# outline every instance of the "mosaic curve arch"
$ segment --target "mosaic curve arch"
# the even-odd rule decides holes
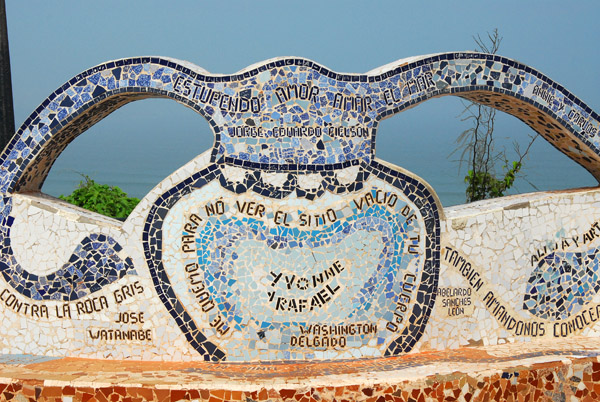
[[[38,191],[58,153],[74,138],[89,127],[126,103],[150,97],[167,97],[191,107],[206,118],[220,141],[221,133],[211,114],[216,109],[191,98],[199,94],[196,86],[190,87],[194,81],[217,84],[250,78],[272,68],[286,66],[309,68],[328,80],[336,80],[353,85],[356,92],[361,87],[378,87],[374,92],[381,97],[369,107],[373,117],[377,121],[434,97],[449,95],[459,96],[492,106],[522,120],[557,148],[598,177],[600,142],[598,138],[598,114],[562,86],[535,69],[513,60],[501,56],[477,53],[445,53],[401,60],[363,74],[340,74],[307,59],[295,58],[279,59],[250,67],[237,74],[227,75],[212,75],[200,67],[173,59],[153,57],[132,58],[109,62],[92,68],[74,77],[51,94],[28,118],[19,129],[0,159],[4,171],[1,190],[8,193],[15,191]],[[344,104],[351,113],[366,105],[365,101],[340,97],[337,101]],[[279,169],[287,169],[289,165],[280,161],[271,160],[258,166],[269,170],[269,164],[281,165]],[[190,80],[185,88],[173,88],[172,73],[177,79]],[[54,155],[41,154],[48,141],[53,140],[54,150]],[[129,67],[133,78],[121,78],[120,71]],[[372,146],[364,147],[369,151],[361,154],[371,159],[374,154]],[[214,149],[213,160],[229,156]],[[71,122],[78,123],[78,127],[70,133]],[[292,167],[307,168],[307,164],[297,163]],[[146,72],[154,65],[155,72],[151,76]],[[53,136],[61,132],[60,142]],[[103,71],[112,76],[102,77]],[[166,68],[171,73],[162,75]],[[77,97],[75,102],[68,92]],[[512,105],[507,105],[507,99],[511,99]],[[251,167],[249,160],[244,166]],[[369,127],[376,128],[376,122]]]
[[[28,297],[21,289],[39,287],[39,277],[27,273],[17,262],[10,247],[11,194],[39,190],[54,160],[74,137],[127,102],[154,96],[169,97],[192,108],[208,120],[216,137],[209,164],[155,198],[147,214],[141,243],[157,294],[190,343],[206,360],[223,360],[242,343],[264,338],[267,331],[278,331],[288,349],[267,348],[261,359],[307,359],[312,354],[289,348],[302,339],[291,332],[314,333],[317,324],[305,317],[293,322],[285,313],[320,310],[342,288],[339,275],[354,263],[362,273],[350,285],[355,296],[344,299],[353,309],[328,313],[333,323],[327,331],[347,331],[368,322],[378,322],[376,329],[367,325],[352,341],[368,350],[365,334],[377,333],[376,347],[369,346],[371,355],[394,355],[410,351],[422,335],[435,300],[440,258],[440,228],[441,206],[431,186],[410,173],[374,159],[376,122],[433,97],[455,95],[485,103],[518,117],[598,178],[598,117],[592,110],[562,87],[531,68],[499,56],[471,53],[448,53],[395,62],[366,74],[339,74],[306,59],[286,58],[263,62],[231,75],[214,75],[188,63],[154,57],[126,59],[103,64],[78,75],[54,92],[24,123],[2,155],[0,184],[4,197],[2,232],[4,246],[0,269],[13,288]],[[276,290],[261,295],[274,303],[275,318],[260,315],[262,305],[246,305],[252,316],[245,315],[228,289],[238,279],[231,277],[245,248],[259,248],[285,269],[277,273],[264,266],[262,280]],[[312,265],[312,276],[305,278],[289,266],[286,255],[304,261],[306,248],[326,254],[332,261]],[[359,257],[340,259],[352,249],[344,244],[361,242],[365,236],[376,236],[383,248],[370,250],[368,263],[357,264]],[[285,203],[298,210],[317,203],[331,207],[314,214],[277,210],[274,225],[266,225],[266,202],[282,207]],[[170,280],[181,273],[194,287],[186,290],[196,295],[196,314]],[[296,274],[305,287],[333,279],[309,299],[289,291]],[[250,201],[236,198],[226,207],[218,203],[227,194],[251,194]],[[243,332],[242,341],[222,341],[229,330]],[[338,328],[345,318],[363,316],[357,326]],[[63,281],[86,277],[72,269],[62,276]],[[163,255],[186,263],[165,268]],[[198,322],[211,311],[208,328],[201,330]],[[255,255],[244,260],[247,267],[257,263]],[[197,270],[203,271],[203,281],[194,283]],[[287,225],[287,217],[295,216],[296,227]],[[287,288],[278,289],[282,277],[288,280]],[[253,288],[246,282],[236,294]],[[177,224],[186,229],[173,236]],[[345,196],[346,208],[337,209]],[[45,282],[45,289],[54,292],[54,287]],[[324,203],[331,193],[337,198]],[[282,255],[267,250],[286,250]],[[201,209],[202,202],[206,213],[193,213]],[[334,249],[342,247],[346,252],[341,254]],[[176,221],[186,215],[188,222]],[[314,230],[298,230],[307,226]]]

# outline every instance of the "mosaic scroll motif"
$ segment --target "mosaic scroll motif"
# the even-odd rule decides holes
[[[523,308],[533,314],[543,319],[563,320],[577,313],[586,305],[591,302],[600,289],[600,279],[598,273],[598,266],[599,260],[598,249],[591,249],[585,252],[569,251],[560,251],[552,252],[542,259],[529,278],[524,298]]]
[[[46,99],[23,124],[1,157],[0,187],[7,205],[2,223],[5,278],[21,294],[32,297],[25,289],[41,289],[51,280],[56,294],[75,291],[63,282],[74,274],[89,292],[133,270],[130,259],[118,257],[119,246],[111,239],[89,233],[70,261],[49,278],[26,275],[10,249],[11,197],[16,192],[39,189],[54,160],[73,138],[123,104],[148,97],[169,97],[193,109],[207,119],[216,137],[209,165],[183,179],[169,179],[173,186],[150,202],[140,246],[160,299],[191,345],[207,360],[298,359],[346,357],[400,354],[411,350],[423,333],[435,301],[440,255],[440,209],[433,190],[414,175],[373,159],[378,121],[434,97],[453,95],[473,99],[515,115],[596,176],[600,177],[598,115],[557,83],[525,65],[499,56],[471,53],[448,53],[393,63],[367,74],[339,74],[307,59],[289,58],[262,63],[232,75],[212,75],[199,68],[176,60],[150,57],[125,59],[102,64],[74,77]],[[239,279],[231,275],[233,268],[248,268],[259,260],[239,256],[251,240],[263,252],[265,272],[273,282],[279,273],[271,264],[278,260],[290,282],[302,274],[277,253],[294,257],[296,265],[310,270],[307,251],[320,251],[333,258],[322,266],[343,272],[342,255],[350,255],[348,266],[360,266],[360,260],[374,255],[372,268],[353,271],[354,292],[328,306],[326,319],[311,324],[310,314],[294,315],[307,298],[287,296],[257,321],[241,313],[240,306],[249,302],[249,293],[232,291]],[[346,355],[340,343],[334,354],[320,341],[294,345],[292,327],[305,334],[310,324],[336,334],[360,323],[375,337],[354,337]],[[336,299],[335,290],[345,284],[336,281],[334,271],[329,271],[332,279],[317,292],[317,304]],[[539,298],[526,306],[536,314],[555,314],[556,307],[540,306],[548,300]],[[298,211],[289,211],[290,221],[276,219],[278,210],[295,202],[299,205]],[[178,219],[193,219],[178,234],[164,225]],[[253,218],[239,206],[246,201],[256,199]],[[305,224],[307,211],[318,210],[317,223]],[[232,342],[236,330],[247,343],[244,347]],[[401,200],[402,208],[382,202],[394,196]],[[342,315],[340,300],[351,300],[352,307]],[[273,319],[285,303],[288,319]],[[177,286],[173,278],[191,281],[187,289]],[[333,215],[318,209],[331,202]],[[381,239],[377,245],[356,233]],[[224,210],[215,214],[213,206],[222,201]],[[27,286],[18,285],[19,275],[28,279]],[[108,262],[103,272],[94,260]],[[537,287],[543,274],[533,279],[532,289]],[[256,279],[268,288],[267,275]],[[274,289],[260,294],[275,296]],[[207,311],[209,298],[215,307]]]
[[[34,300],[50,300],[73,301],[89,295],[112,283],[128,274],[135,274],[131,258],[122,255],[122,247],[110,236],[99,234],[91,234],[85,237],[75,249],[67,262],[53,273],[46,275],[36,275],[29,272],[19,264],[14,255],[10,242],[10,230],[14,220],[10,215],[12,204],[11,198],[4,197],[0,206],[1,210],[2,224],[0,228],[0,242],[3,246],[0,255],[0,271],[6,282],[21,294]]]

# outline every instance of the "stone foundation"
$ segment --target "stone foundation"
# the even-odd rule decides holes
[[[2,400],[15,401],[172,401],[187,400],[210,401],[378,401],[569,401],[573,400],[594,401],[600,399],[600,363],[598,356],[600,341],[578,337],[557,344],[549,342],[520,345],[509,344],[484,348],[469,348],[407,355],[398,357],[340,362],[236,364],[232,363],[215,364],[198,362],[186,363],[100,360],[73,358],[48,358],[25,355],[4,355],[0,360],[0,389]]]

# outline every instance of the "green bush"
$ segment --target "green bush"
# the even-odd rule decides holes
[[[511,188],[515,180],[516,176],[519,172],[522,166],[521,161],[513,161],[512,168],[508,169],[508,162],[504,165],[505,175],[503,178],[499,179],[491,173],[484,171],[475,172],[470,169],[465,177],[465,182],[468,185],[466,190],[467,202],[472,202],[485,199],[500,197],[504,196],[506,191]]]
[[[119,187],[102,184],[98,184],[87,175],[82,175],[85,180],[80,182],[79,187],[68,196],[60,195],[59,198],[72,204],[103,215],[118,219],[125,219],[140,201],[138,198],[129,197]]]

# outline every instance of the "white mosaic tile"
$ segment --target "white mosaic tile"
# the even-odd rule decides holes
[[[600,192],[596,189],[509,197],[443,210],[433,189],[418,176],[373,157],[378,121],[434,97],[456,95],[487,104],[517,116],[558,148],[600,178],[598,115],[565,89],[531,68],[499,56],[468,53],[450,53],[403,59],[364,74],[339,74],[306,59],[282,58],[261,62],[232,75],[214,75],[190,63],[156,57],[125,59],[103,64],[78,75],[52,94],[24,123],[0,159],[0,306],[4,319],[0,324],[1,353],[112,359],[237,361],[354,359],[394,355],[413,352],[596,335],[600,329],[600,305],[597,251],[600,245]],[[127,102],[148,97],[169,97],[193,109],[208,120],[216,136],[213,149],[189,162],[158,184],[123,223],[99,216],[37,193],[52,163],[68,143],[88,127]]]

